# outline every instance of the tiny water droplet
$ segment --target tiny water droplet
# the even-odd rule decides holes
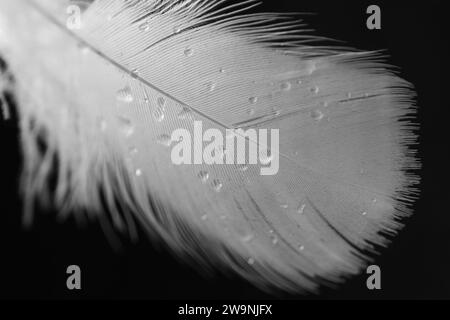
[[[134,156],[134,155],[138,154],[138,149],[135,147],[130,147],[129,150],[130,155]]]
[[[181,31],[181,27],[179,26],[175,26],[173,29],[173,33],[177,34],[178,33]]]
[[[164,120],[165,116],[164,112],[161,108],[157,107],[157,109],[156,107],[153,113],[153,116],[155,120],[155,121],[160,122],[162,122]]]
[[[163,134],[159,136],[158,135],[157,142],[160,144],[164,146],[170,147],[172,143],[172,140],[170,136],[166,134]]]
[[[141,169],[137,169],[135,172],[135,175],[139,177],[143,175],[143,173]]]
[[[82,43],[81,43],[77,45],[79,46],[78,47],[80,51],[83,55],[87,55],[90,51],[89,47]]]
[[[255,114],[255,109],[254,108],[250,108],[247,112],[247,114],[251,116]]]
[[[278,243],[278,239],[275,235],[272,239],[272,244],[275,245]]]
[[[256,104],[258,102],[258,98],[256,97],[251,97],[250,96],[249,101],[251,104]]]
[[[255,262],[256,261],[252,258],[249,258],[247,261],[247,262],[249,265],[253,265]]]
[[[150,28],[150,24],[147,22],[145,22],[139,25],[139,30],[142,31],[147,32]]]
[[[279,206],[284,209],[288,209],[289,207],[289,205],[287,204],[283,204]]]
[[[137,78],[139,75],[139,70],[136,68],[135,68],[131,70],[131,75],[133,78]]]
[[[210,91],[211,92],[215,90],[216,86],[217,85],[213,82],[208,82],[205,86],[207,91]]]
[[[206,171],[200,171],[198,175],[198,176],[203,183],[206,183],[208,181],[209,177],[209,173]]]
[[[365,211],[361,213],[364,217],[365,216],[367,215],[367,212]]]
[[[221,180],[215,179],[213,182],[213,187],[216,192],[220,192],[222,190],[223,186],[223,184],[219,181]]]
[[[299,251],[304,251],[304,248],[306,248],[302,245],[298,247]]]
[[[249,234],[245,236],[242,238],[243,243],[244,242],[249,242],[254,239],[254,235],[253,234]]]
[[[303,81],[299,79],[295,82],[299,85],[300,85],[304,82]]]
[[[208,217],[206,214],[202,216],[201,219],[203,221],[205,221],[209,218]]]
[[[272,110],[275,116],[277,116],[281,115],[282,112],[283,111],[277,108],[273,108]]]
[[[315,86],[316,87],[312,87],[310,90],[312,93],[317,94],[318,94],[320,90],[319,87]]]
[[[281,90],[285,91],[289,91],[290,90],[292,86],[290,82],[283,82],[280,87],[281,89]]]
[[[352,98],[352,93],[350,92],[348,93],[347,94],[347,98],[350,98],[348,99]]]
[[[117,99],[118,100],[122,102],[129,103],[133,102],[134,99],[132,94],[131,89],[129,86],[126,86],[125,88],[118,90],[116,95]]]
[[[119,127],[123,134],[127,137],[129,137],[133,135],[135,130],[133,125],[132,125],[131,121],[127,119],[122,117],[118,117]]]
[[[220,68],[219,72],[221,73],[225,73],[226,72],[224,68]]]
[[[324,118],[324,114],[319,110],[315,110],[311,112],[311,117],[314,119],[312,120],[318,121],[322,120]]]
[[[184,52],[184,55],[187,57],[191,57],[193,54],[193,50],[190,48],[186,48]]]
[[[157,100],[157,105],[164,110],[166,102],[165,98],[163,97],[159,97]]]
[[[316,70],[317,69],[316,64],[315,62],[311,62],[308,67],[308,72],[310,75],[314,73]]]
[[[297,211],[299,214],[303,214],[306,207],[306,206],[307,205],[304,204],[300,205]]]

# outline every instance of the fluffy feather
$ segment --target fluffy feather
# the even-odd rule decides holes
[[[0,48],[16,78],[15,91],[18,102],[25,162],[23,188],[27,205],[26,220],[30,224],[35,199],[56,206],[62,215],[79,214],[85,209],[94,218],[108,211],[115,226],[135,234],[134,217],[148,228],[148,235],[163,239],[176,253],[184,253],[208,264],[221,264],[233,269],[258,286],[314,291],[320,283],[341,281],[346,276],[360,272],[377,245],[387,245],[387,234],[395,234],[402,225],[399,219],[409,214],[407,204],[413,200],[418,179],[411,171],[419,165],[410,146],[415,142],[413,94],[410,84],[396,76],[378,54],[306,45],[315,38],[300,35],[298,22],[287,15],[268,13],[245,13],[256,1],[193,0],[97,1],[85,6],[80,30],[66,30],[66,8],[69,2],[10,0],[0,2]],[[243,168],[233,165],[173,165],[170,160],[169,136],[174,129],[184,128],[192,132],[194,120],[203,121],[204,128],[280,128],[280,170],[276,176],[261,176],[257,164]],[[57,168],[56,189],[50,188],[49,175]],[[38,148],[43,139],[47,149]]]

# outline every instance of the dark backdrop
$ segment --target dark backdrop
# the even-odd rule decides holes
[[[122,238],[123,249],[117,253],[107,241],[101,228],[96,224],[77,225],[72,219],[62,223],[56,221],[54,212],[40,210],[31,231],[21,227],[21,201],[18,195],[18,175],[21,164],[16,121],[0,122],[2,147],[1,162],[0,241],[0,298],[132,298],[165,299],[226,299],[287,298],[292,299],[345,298],[389,299],[450,298],[450,224],[447,176],[446,166],[449,162],[449,144],[445,137],[449,115],[444,82],[444,58],[448,59],[448,35],[444,35],[444,10],[440,1],[421,1],[416,4],[405,1],[311,1],[265,0],[265,4],[258,10],[309,12],[318,14],[305,16],[305,20],[315,30],[314,34],[342,40],[349,46],[367,50],[387,49],[390,63],[401,68],[401,76],[414,84],[418,93],[419,117],[421,124],[419,153],[423,163],[420,199],[414,205],[415,215],[405,221],[407,226],[375,262],[382,269],[382,291],[368,291],[365,284],[366,275],[355,277],[337,290],[323,289],[320,296],[268,295],[236,277],[219,274],[208,277],[179,261],[163,249],[151,245],[144,235],[137,244]],[[369,4],[379,4],[382,11],[382,30],[370,31],[365,27],[366,9]],[[82,290],[73,292],[66,290],[66,266],[78,264],[82,270]]]

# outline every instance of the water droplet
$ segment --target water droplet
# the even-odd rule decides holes
[[[247,114],[251,116],[255,114],[255,109],[254,108],[250,108],[247,112]]]
[[[245,236],[242,238],[243,243],[244,242],[249,242],[253,240],[254,239],[254,235],[253,234],[249,234]]]
[[[299,251],[304,251],[305,247],[302,245],[301,245],[298,247]]]
[[[153,116],[156,122],[162,122],[164,120],[165,116],[163,108],[162,108],[158,106],[158,107],[155,108],[153,112]]]
[[[79,43],[78,46],[78,47],[80,51],[83,55],[87,55],[90,51],[89,47],[87,46],[83,43]]]
[[[119,101],[127,103],[131,103],[134,99],[132,94],[131,89],[129,86],[126,87],[117,91],[117,95],[116,96]]]
[[[137,169],[135,172],[135,175],[139,177],[143,175],[143,171],[141,169]]]
[[[157,105],[164,110],[166,102],[166,101],[164,97],[159,97],[157,101]]]
[[[183,107],[183,108],[178,115],[179,119],[186,120],[193,120],[194,118],[191,109],[187,107]]]
[[[157,142],[160,144],[164,146],[170,147],[172,143],[172,140],[170,136],[166,134],[163,134],[159,136],[158,135]]]
[[[299,214],[303,214],[306,207],[306,206],[307,205],[304,204],[300,205],[297,211]]]
[[[135,147],[130,147],[129,150],[130,155],[134,156],[134,155],[138,154],[138,149]]]
[[[281,89],[281,90],[285,91],[289,91],[290,90],[292,86],[290,82],[283,82],[280,87]]]
[[[205,221],[209,218],[208,217],[206,214],[202,216],[201,219],[203,221]]]
[[[252,104],[256,104],[258,102],[258,98],[256,97],[251,97],[250,99],[249,97],[249,102]]]
[[[187,57],[191,57],[193,54],[193,50],[189,48],[186,48],[184,52],[184,55]]]
[[[365,216],[367,215],[367,212],[365,211],[361,213],[364,217]]]
[[[283,204],[279,206],[284,209],[288,209],[289,207],[289,205],[287,204]]]
[[[264,150],[260,152],[260,161],[262,165],[268,165],[272,162],[273,158],[270,151],[268,150]]]
[[[177,34],[178,33],[181,31],[181,27],[179,26],[175,26],[173,29],[173,33]]]
[[[272,110],[275,116],[277,116],[281,115],[282,111],[282,110],[275,107],[272,109]]]
[[[139,25],[139,30],[145,32],[147,32],[150,28],[150,24],[147,22],[145,22]]]
[[[316,62],[310,62],[310,63],[308,67],[308,72],[310,75],[314,73],[317,69],[316,64]]]
[[[118,117],[119,127],[123,134],[127,137],[129,137],[133,135],[135,130],[133,125],[132,125],[131,121],[127,119],[122,117]]]
[[[208,181],[209,177],[209,173],[206,171],[200,171],[198,175],[198,176],[203,183],[206,183]]]
[[[220,68],[219,72],[221,73],[225,73],[226,72],[224,68]]]
[[[278,243],[278,239],[275,235],[272,239],[272,244],[275,245]]]
[[[208,82],[205,86],[207,91],[210,91],[211,92],[215,90],[216,86],[217,85],[213,82]]]
[[[352,94],[350,91],[347,95],[347,98],[350,99],[352,98]]]
[[[316,87],[312,87],[310,90],[312,93],[317,94],[318,94],[320,90],[319,87],[315,86]]]
[[[137,78],[139,75],[139,70],[136,68],[135,68],[131,70],[131,75],[133,78]]]
[[[372,201],[372,203],[377,203],[377,199],[375,197]]]
[[[213,187],[216,192],[220,192],[222,190],[223,186],[223,184],[219,181],[221,180],[215,179],[213,182]]]
[[[295,82],[299,85],[300,85],[304,82],[300,79],[299,79]]]
[[[312,120],[318,121],[322,120],[324,118],[324,114],[319,110],[315,110],[311,112],[311,117],[314,119]]]
[[[249,265],[253,265],[255,262],[256,261],[252,258],[249,258],[247,261],[247,262]]]

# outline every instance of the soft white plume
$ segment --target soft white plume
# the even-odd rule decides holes
[[[81,30],[66,30],[68,1],[1,0],[0,5],[0,50],[14,75],[25,162],[23,185],[27,206],[26,217],[30,223],[34,199],[56,206],[63,214],[82,214],[84,208],[93,217],[109,214],[115,226],[134,235],[134,219],[139,220],[148,230],[149,235],[161,238],[177,253],[186,253],[203,262],[231,267],[258,286],[313,291],[319,283],[341,281],[343,277],[360,272],[375,244],[387,245],[386,234],[394,234],[402,225],[399,219],[409,214],[407,206],[413,198],[418,178],[410,171],[419,165],[410,146],[415,142],[413,92],[409,84],[395,75],[378,54],[306,45],[315,38],[299,34],[296,20],[281,14],[250,14],[244,10],[256,5],[255,1],[193,0],[95,1],[83,12]],[[279,174],[261,177],[259,165],[172,165],[169,135],[180,127],[192,131],[194,120],[202,121],[205,128],[280,128]],[[49,178],[53,170],[57,170],[56,187],[50,189]],[[45,141],[46,150],[39,147],[39,140]]]

